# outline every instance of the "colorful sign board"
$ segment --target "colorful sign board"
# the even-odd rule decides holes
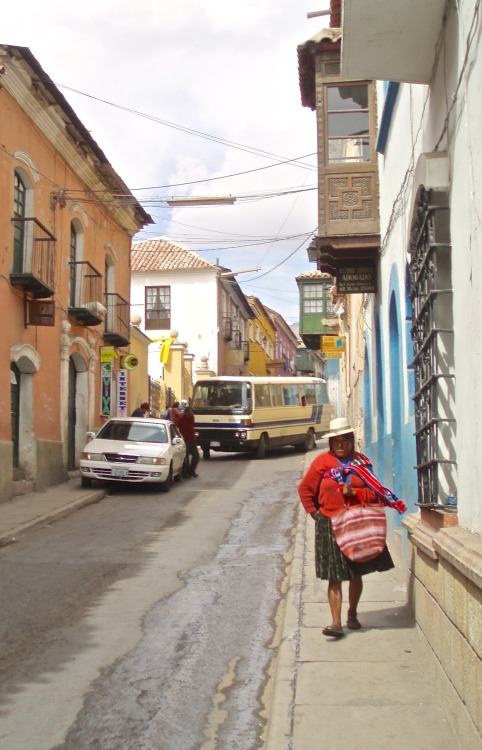
[[[345,337],[340,337],[333,335],[325,335],[320,337],[320,348],[321,356],[326,359],[334,358],[338,359],[342,357],[346,350],[346,346]]]

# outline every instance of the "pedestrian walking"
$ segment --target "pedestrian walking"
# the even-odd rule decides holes
[[[187,405],[182,412],[178,413],[176,424],[186,444],[186,459],[185,476],[188,478],[197,478],[196,468],[199,462],[199,452],[196,439],[195,424],[195,418],[192,409]]]
[[[321,630],[323,635],[341,639],[344,635],[342,620],[342,581],[348,581],[348,597],[347,628],[358,631],[362,626],[358,618],[358,606],[363,588],[362,576],[369,573],[387,571],[395,566],[383,538],[381,546],[382,551],[373,558],[363,562],[353,562],[342,552],[335,536],[333,522],[350,507],[357,505],[370,506],[380,505],[394,508],[401,513],[407,508],[391,491],[383,487],[372,471],[372,465],[367,457],[354,450],[355,438],[354,430],[346,418],[337,418],[330,422],[329,432],[326,436],[329,440],[329,450],[316,457],[298,487],[298,493],[305,510],[315,520],[315,572],[317,577],[328,581],[328,598],[332,622]],[[363,536],[363,531],[358,529],[356,534]]]

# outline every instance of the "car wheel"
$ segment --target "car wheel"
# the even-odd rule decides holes
[[[169,491],[172,483],[173,477],[173,475],[172,462],[169,469],[169,473],[167,479],[163,482],[160,483],[160,491],[165,493]]]
[[[258,459],[264,459],[265,457],[268,445],[268,442],[266,434],[262,434],[259,440],[259,442],[255,452],[255,457]]]
[[[92,486],[92,479],[84,477],[81,477],[81,487],[86,488],[88,488]]]

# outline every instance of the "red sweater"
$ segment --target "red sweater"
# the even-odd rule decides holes
[[[338,488],[337,482],[330,478],[322,479],[323,473],[332,468],[341,468],[342,464],[329,450],[316,457],[298,486],[298,493],[301,501],[307,513],[312,513],[318,510],[323,514],[330,517],[341,512],[344,506],[345,500]],[[365,485],[361,479],[354,474],[350,474],[349,484],[355,489],[361,489],[365,502],[374,502],[378,500],[376,494]],[[353,457],[359,455],[354,451]]]
[[[175,423],[179,430],[182,436],[186,443],[196,442],[195,423],[194,415],[189,411],[181,411],[177,420]]]

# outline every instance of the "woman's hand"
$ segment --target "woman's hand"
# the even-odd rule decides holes
[[[345,484],[343,485],[342,494],[345,496],[351,497],[356,495],[357,494],[355,489],[349,485]]]

